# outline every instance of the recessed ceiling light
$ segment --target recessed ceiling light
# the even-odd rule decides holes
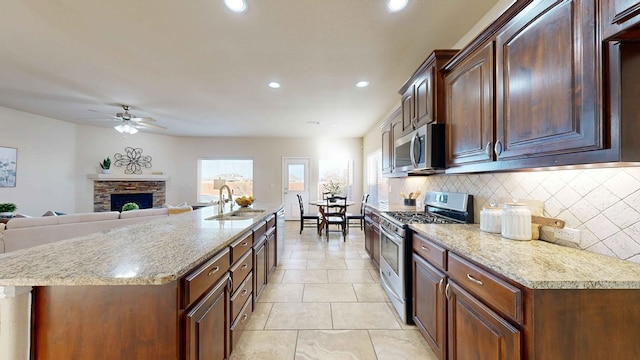
[[[307,121],[307,124],[312,125],[319,125],[322,124],[318,121]]]
[[[356,87],[363,88],[363,87],[367,87],[370,83],[367,81],[358,81],[360,82],[356,83]]]
[[[401,10],[405,8],[408,3],[408,0],[388,0],[387,7],[388,11],[391,12],[396,12]]]
[[[277,82],[271,82],[267,85],[271,88],[276,89],[281,87],[281,85]]]
[[[242,12],[246,11],[247,7],[247,4],[245,0],[224,0],[226,6],[231,10],[235,12]]]

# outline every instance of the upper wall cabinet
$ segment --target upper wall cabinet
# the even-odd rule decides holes
[[[489,42],[483,47],[478,49],[457,66],[446,76],[445,88],[447,95],[446,107],[447,115],[446,133],[447,141],[447,162],[448,166],[489,161],[493,161],[494,119],[493,105],[494,81],[493,42]]]
[[[603,38],[638,38],[637,31],[628,33],[628,30],[637,25],[640,24],[640,1],[634,0],[601,0],[602,12],[601,10],[602,16]]]
[[[445,123],[444,106],[444,82],[441,70],[446,63],[459,51],[457,50],[435,50],[430,55],[403,86],[399,91],[401,95],[402,119],[402,134],[408,133],[422,125],[430,123]]]
[[[597,31],[596,0],[540,0],[518,2],[476,40],[473,51],[464,50],[445,67],[445,78],[447,95],[448,159],[449,173],[460,172],[489,171],[573,164],[592,161],[584,159],[580,154],[605,147],[601,99],[602,88],[600,50]]]
[[[494,150],[498,160],[524,158],[598,149],[602,147],[601,136],[602,123],[596,93],[601,86],[596,48],[596,11],[593,0],[564,1],[548,0],[535,2],[510,22],[496,36],[496,138]]]

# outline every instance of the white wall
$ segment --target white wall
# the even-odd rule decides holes
[[[362,191],[362,138],[341,138],[323,139],[301,138],[200,138],[184,137],[178,139],[178,147],[179,161],[176,161],[172,177],[174,179],[178,198],[189,203],[195,203],[197,194],[197,158],[252,158],[254,162],[254,197],[260,201],[273,202],[282,202],[282,157],[307,157],[311,159],[310,179],[312,188],[317,187],[318,171],[318,163],[319,159],[349,158],[354,160],[354,198],[360,198]]]
[[[14,147],[18,149],[16,187],[10,188],[0,188],[0,202],[15,202],[18,207],[17,212],[40,216],[48,210],[67,212],[74,212],[76,200],[76,126],[69,123],[9,109],[0,107],[0,146],[7,147]]]
[[[151,134],[142,132],[124,137],[111,128],[76,125],[0,107],[0,146],[18,147],[17,188],[0,188],[0,202],[16,202],[19,208],[18,212],[38,216],[49,210],[71,213],[93,211],[93,181],[88,179],[86,175],[100,172],[99,162],[108,156],[113,160],[116,153],[124,154],[126,147],[142,148],[144,154],[152,157],[152,167],[142,172],[162,171],[171,178],[167,182],[167,203],[174,204],[184,201],[194,205],[197,200],[197,158],[254,158],[254,196],[261,201],[272,202],[282,202],[282,157],[307,157],[311,159],[311,186],[316,186],[318,175],[318,159],[349,158],[354,160],[354,198],[359,198],[362,193],[363,144],[361,138],[243,138],[179,137]],[[124,173],[124,168],[117,167],[112,163],[113,174]]]

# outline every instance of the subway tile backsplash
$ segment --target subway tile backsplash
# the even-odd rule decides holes
[[[503,198],[524,199],[535,199],[545,202],[544,215],[564,220],[567,227],[581,229],[580,248],[596,253],[640,263],[640,167],[627,167],[583,170],[561,170],[461,175],[440,175],[425,177],[414,177],[390,179],[389,201],[400,204],[400,192],[408,193],[419,189],[423,191],[449,191],[471,193],[474,197],[475,223],[479,222],[479,211],[493,199]],[[556,242],[551,228],[543,228],[541,238],[547,241]]]

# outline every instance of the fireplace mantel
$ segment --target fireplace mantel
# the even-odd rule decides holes
[[[165,181],[169,180],[169,176],[165,175],[158,175],[146,174],[138,175],[116,174],[87,174],[87,178],[94,181]]]

